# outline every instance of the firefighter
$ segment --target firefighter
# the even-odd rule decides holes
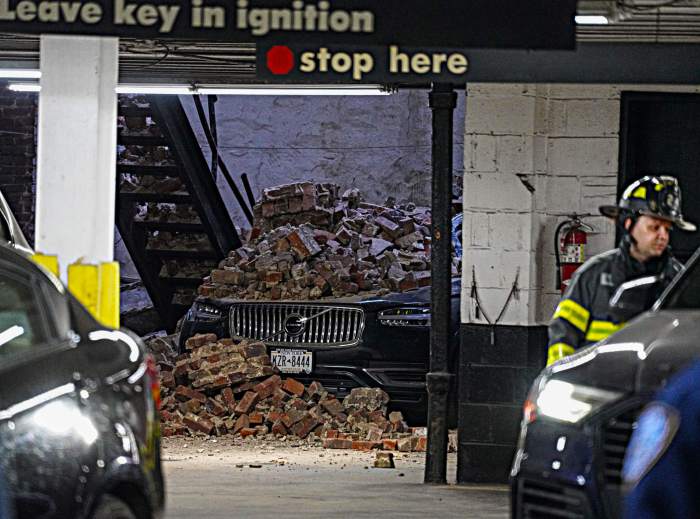
[[[625,189],[617,206],[601,206],[600,211],[603,215],[616,219],[623,232],[623,236],[617,248],[591,258],[576,271],[554,314],[548,329],[548,365],[574,352],[580,348],[602,340],[622,327],[624,323],[615,320],[610,311],[609,300],[622,283],[641,277],[653,275],[660,275],[659,290],[664,289],[683,267],[671,254],[669,248],[670,231],[673,226],[686,231],[695,231],[696,226],[684,220],[681,211],[681,196],[677,179],[669,176],[645,176]]]

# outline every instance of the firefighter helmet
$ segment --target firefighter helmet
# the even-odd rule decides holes
[[[617,206],[608,205],[600,206],[600,211],[603,215],[613,218],[635,217],[641,215],[645,215],[669,221],[679,228],[686,231],[696,231],[696,225],[684,220],[681,211],[681,195],[677,178],[669,176],[646,176],[634,182],[625,189]]]

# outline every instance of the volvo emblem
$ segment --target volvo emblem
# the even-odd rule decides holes
[[[297,337],[301,335],[305,330],[305,321],[301,315],[297,314],[290,314],[285,318],[284,325],[285,332],[291,337]]]

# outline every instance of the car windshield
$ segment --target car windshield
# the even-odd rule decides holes
[[[36,345],[46,343],[46,338],[41,317],[41,313],[37,298],[30,284],[5,273],[0,272],[0,359],[18,355],[30,350]]]
[[[700,270],[698,258],[697,254],[689,261],[686,271],[683,276],[664,299],[661,305],[661,309],[700,309]]]

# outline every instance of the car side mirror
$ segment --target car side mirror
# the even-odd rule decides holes
[[[657,298],[659,285],[661,278],[660,276],[648,276],[622,283],[610,300],[610,310],[614,317],[622,321],[627,321],[635,317],[650,308]]]

